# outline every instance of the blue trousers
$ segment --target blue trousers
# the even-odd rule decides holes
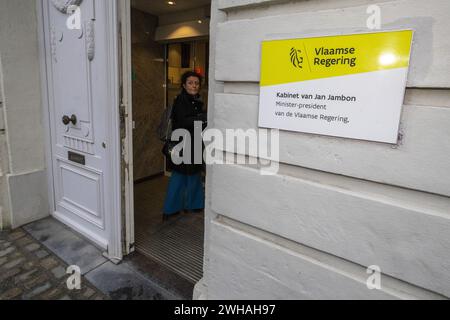
[[[172,174],[170,178],[163,209],[164,214],[170,215],[182,210],[189,210],[204,209],[204,194],[201,174],[189,175],[182,174],[172,170]]]

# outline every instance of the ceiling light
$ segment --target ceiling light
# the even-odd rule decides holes
[[[175,1],[168,1],[167,4],[171,5],[175,5]]]
[[[198,23],[201,24],[202,24],[202,20],[198,20]]]

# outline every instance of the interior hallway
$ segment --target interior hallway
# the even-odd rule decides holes
[[[199,213],[189,213],[185,212],[173,217],[166,221],[162,222],[162,209],[169,178],[163,175],[160,175],[135,185],[135,247],[137,251],[162,264],[193,283],[197,282],[202,278],[203,258],[204,216],[203,212]]]

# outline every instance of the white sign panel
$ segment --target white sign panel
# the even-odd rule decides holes
[[[259,118],[259,126],[294,131],[390,143],[396,143],[409,63],[412,35],[412,31],[394,31],[390,32],[282,40],[266,41],[262,43],[261,79]]]

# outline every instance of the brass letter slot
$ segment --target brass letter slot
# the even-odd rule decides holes
[[[68,158],[69,160],[80,164],[85,165],[85,156],[80,154],[75,153],[70,151],[68,151]]]

